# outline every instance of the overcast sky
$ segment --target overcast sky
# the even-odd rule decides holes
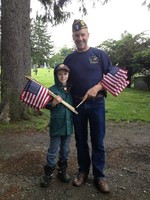
[[[96,8],[92,8],[92,3],[88,0],[86,6],[88,10],[88,16],[82,17],[78,10],[79,5],[78,1],[73,0],[71,5],[67,7],[68,10],[74,12],[74,14],[72,18],[68,20],[65,24],[59,25],[56,27],[51,28],[49,25],[49,29],[52,36],[52,39],[57,50],[65,46],[72,47],[73,42],[72,39],[72,24],[74,19],[83,19],[88,26],[89,31],[90,35],[89,41],[89,45],[94,47],[94,46],[98,45],[105,40],[110,39],[120,39],[122,32],[126,31],[134,35],[140,33],[144,31],[150,36],[150,12],[147,8],[142,6],[142,0],[111,0],[110,2],[103,6],[99,3],[96,4]],[[38,2],[38,0],[31,0],[31,4],[32,10],[31,17],[35,17],[36,11],[41,12],[41,6]]]

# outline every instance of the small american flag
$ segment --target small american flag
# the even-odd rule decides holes
[[[126,88],[129,83],[130,82],[126,80],[127,78],[127,70],[122,69],[117,67],[113,67],[110,71],[111,72],[107,73],[101,81],[102,82],[100,82],[103,87],[109,92],[112,94],[112,95],[117,96]]]
[[[20,96],[20,100],[24,103],[25,103],[25,105],[29,106],[37,110],[44,108],[49,101],[50,101],[51,97],[49,93],[49,90],[46,88],[42,86],[36,82],[35,82],[31,80],[29,80],[23,90]]]

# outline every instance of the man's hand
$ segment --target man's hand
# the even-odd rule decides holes
[[[101,90],[102,90],[102,86],[99,82],[98,84],[89,89],[86,93],[82,100],[76,107],[77,108],[85,101],[87,100],[85,99],[96,97],[97,93]]]
[[[97,93],[101,90],[102,90],[102,86],[99,82],[98,84],[94,86],[88,90],[83,98],[82,102],[84,102],[86,99],[96,97]]]

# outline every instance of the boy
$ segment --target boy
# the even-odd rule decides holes
[[[57,163],[57,157],[58,159],[58,176],[61,181],[69,184],[70,178],[66,171],[67,169],[67,163],[70,151],[69,146],[71,140],[71,136],[73,132],[73,128],[72,115],[71,111],[64,106],[61,102],[62,99],[67,102],[67,103],[72,104],[72,100],[71,96],[69,92],[69,86],[67,82],[69,75],[69,69],[66,65],[62,64],[60,64],[55,67],[54,72],[54,79],[55,83],[52,87],[48,88],[55,94],[59,96],[58,97],[49,102],[46,106],[46,109],[49,109],[51,117],[50,118],[49,130],[50,136],[50,145],[48,149],[47,158],[47,162],[45,166],[44,167],[44,175],[40,184],[42,188],[43,187],[48,187]]]

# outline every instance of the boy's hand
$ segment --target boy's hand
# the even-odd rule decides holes
[[[58,104],[62,102],[62,98],[59,96],[57,96],[57,97],[53,99],[52,104],[53,108],[54,107]]]

